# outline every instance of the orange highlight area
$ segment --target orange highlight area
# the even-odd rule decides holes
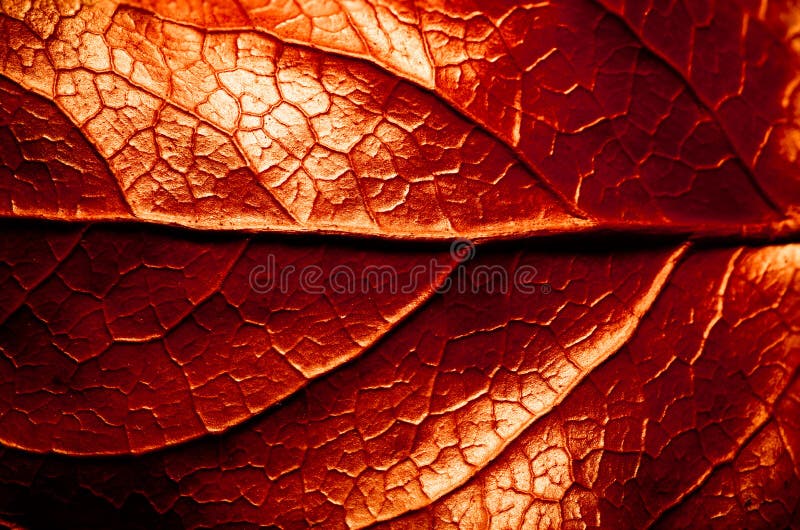
[[[800,528],[800,67],[797,1],[513,0],[0,0],[0,527],[23,530],[370,529],[499,530]]]

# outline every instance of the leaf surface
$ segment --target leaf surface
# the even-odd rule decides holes
[[[64,2],[0,1],[0,524],[15,528],[444,528],[796,528],[800,519],[800,229],[797,7],[793,1],[663,2],[612,0],[555,0],[535,3],[426,0],[149,0]]]
[[[163,5],[148,0],[139,4],[171,18],[211,27],[241,26],[259,28],[290,41],[365,58],[430,89],[510,145],[525,163],[561,196],[592,217],[602,220],[619,218],[656,224],[768,219],[777,213],[795,212],[800,190],[792,145],[797,134],[795,97],[798,57],[793,43],[795,8],[791,2],[735,2],[663,7],[658,2],[570,0],[525,3],[424,0],[413,2],[319,2],[304,0],[277,4],[242,3],[242,11],[227,19],[182,1]],[[370,43],[388,43],[396,26],[414,35],[388,54]],[[349,33],[360,35],[365,46],[352,47],[360,40],[342,38]],[[415,59],[426,65],[408,68]]]
[[[282,23],[272,4],[251,10],[234,6],[144,5],[148,12],[104,1],[62,14],[55,6],[7,10],[2,22],[8,35],[1,72],[21,85],[54,100],[106,159],[136,218],[203,228],[242,228],[289,231],[320,231],[432,238],[459,236],[483,238],[637,225],[658,231],[737,232],[742,226],[779,233],[784,223],[796,226],[794,157],[787,148],[793,133],[784,127],[755,146],[742,143],[773,134],[767,125],[744,139],[735,136],[727,117],[705,90],[702,79],[696,83],[620,18],[590,2],[496,6],[483,13],[477,6],[394,6],[395,10],[328,2],[301,9],[293,24],[322,9],[327,14],[310,17],[310,33]],[[771,94],[768,124],[783,123],[794,115],[783,92],[794,86],[796,59],[784,48],[774,61],[783,69],[779,78],[743,57],[744,82],[732,68],[721,73],[727,82],[744,83],[743,106]],[[408,29],[407,47],[369,45],[382,34],[401,35]],[[434,72],[435,84],[420,83],[429,74],[412,75],[406,62],[427,62]],[[759,32],[759,20],[752,38],[762,58],[775,43]],[[367,36],[360,52],[348,48],[347,31]],[[750,18],[735,6],[724,13],[741,27]],[[333,41],[314,32],[314,28],[337,34]],[[312,49],[316,44],[339,53],[331,55]],[[198,12],[209,18],[198,27]],[[406,75],[389,77],[382,69]]]
[[[482,528],[566,526],[581,521],[595,527],[693,526],[710,518],[712,527],[731,528],[750,524],[755,528],[791,526],[797,519],[797,467],[792,457],[800,448],[796,430],[781,436],[780,424],[794,424],[798,392],[798,309],[797,245],[751,250],[743,249],[697,253],[685,260],[630,342],[575,389],[562,405],[514,442],[503,454],[462,488],[422,511],[396,523],[399,528],[428,524],[439,527]]]
[[[85,226],[77,228],[10,225],[6,222],[8,234],[2,238],[4,275],[0,370],[0,438],[6,444],[31,450],[93,455],[146,451],[223,430],[257,414],[307,383],[363,352],[424,301],[446,277],[454,264],[448,253],[358,249],[350,245],[297,244],[236,236],[211,239],[167,231]],[[347,289],[351,277],[359,280],[355,293]]]

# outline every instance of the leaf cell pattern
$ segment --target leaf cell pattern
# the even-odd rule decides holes
[[[800,8],[795,1],[515,0],[176,0],[0,1],[0,526],[16,529],[387,528],[397,529],[800,528],[800,95]]]

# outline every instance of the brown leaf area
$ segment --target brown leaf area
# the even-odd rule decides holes
[[[27,529],[376,528],[488,529],[675,528],[800,528],[800,162],[799,8],[793,0],[706,2],[552,0],[538,3],[425,0],[180,0],[8,1],[0,9],[0,527]]]

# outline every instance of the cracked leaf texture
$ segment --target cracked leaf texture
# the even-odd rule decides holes
[[[800,528],[800,7],[795,0],[552,0],[530,3],[513,0],[2,0],[0,4],[0,527],[16,529],[388,528],[475,529]]]

